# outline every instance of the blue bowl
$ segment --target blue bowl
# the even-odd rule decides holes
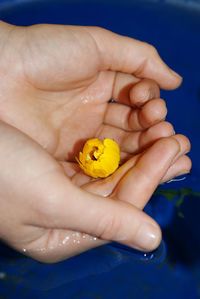
[[[168,120],[174,124],[177,131],[185,134],[190,138],[192,145],[191,157],[193,161],[193,170],[189,177],[162,185],[157,190],[145,210],[158,221],[163,230],[163,241],[157,250],[148,254],[141,253],[115,243],[91,250],[71,259],[52,265],[42,264],[24,256],[1,244],[0,249],[0,299],[7,298],[32,298],[101,299],[112,299],[131,298],[144,299],[170,298],[193,299],[200,298],[200,218],[198,214],[200,210],[200,164],[198,155],[200,151],[199,133],[200,125],[199,117],[200,107],[200,5],[199,1],[142,1],[127,0],[83,1],[79,0],[73,1],[62,0],[47,1],[15,0],[5,1],[1,0],[0,7],[0,18],[4,21],[19,25],[28,25],[38,23],[51,23],[101,26],[121,34],[127,35],[153,44],[167,63],[184,77],[183,85],[178,90],[171,92],[162,92],[162,97],[166,99],[168,107]]]

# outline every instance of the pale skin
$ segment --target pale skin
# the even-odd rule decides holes
[[[190,172],[191,162],[187,155],[190,148],[189,140],[184,135],[175,135],[173,126],[164,120],[167,112],[164,100],[160,99],[160,89],[174,89],[180,85],[182,79],[165,65],[153,47],[130,38],[120,36],[101,28],[51,25],[38,25],[30,27],[17,27],[0,22],[0,131],[1,135],[0,146],[0,237],[12,247],[34,258],[44,262],[55,262],[69,257],[109,241],[116,241],[144,251],[153,250],[159,245],[161,238],[160,228],[155,221],[145,214],[142,210],[159,184],[177,175]],[[81,172],[74,160],[86,139],[95,137],[103,138],[107,137],[115,139],[120,145],[122,152],[122,166],[111,176],[102,180],[92,180]],[[116,103],[110,103],[109,99],[115,99]]]

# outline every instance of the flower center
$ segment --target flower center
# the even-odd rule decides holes
[[[91,159],[91,160],[96,161],[99,159],[96,157],[95,156],[97,150],[98,152],[98,147],[93,147],[92,151],[89,153],[89,155]]]

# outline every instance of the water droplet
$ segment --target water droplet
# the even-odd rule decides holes
[[[67,236],[63,239],[62,244],[65,244],[69,241],[70,237],[71,236]]]
[[[97,239],[97,237],[89,236],[89,240],[94,241],[98,240]]]
[[[39,251],[44,252],[46,251],[46,248],[38,248],[35,250],[41,252]]]

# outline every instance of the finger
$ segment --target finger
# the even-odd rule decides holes
[[[172,137],[178,141],[180,147],[180,151],[179,152],[175,157],[172,164],[171,165],[167,171],[165,175],[162,179],[161,182],[164,182],[171,179],[176,176],[190,172],[192,164],[190,158],[185,155],[191,150],[191,144],[189,140],[186,136],[179,134],[177,134]]]
[[[125,73],[117,72],[115,76],[114,82],[113,85],[112,98],[119,102],[119,103],[127,105],[132,106],[132,104],[130,98],[130,93],[131,89],[135,86],[136,83],[140,82],[141,79],[135,77],[134,75]]]
[[[135,156],[131,158],[125,163],[117,169],[117,171],[110,176],[103,180],[99,180],[91,183],[86,183],[83,188],[92,193],[98,194],[98,195],[106,197],[111,195],[123,177],[127,174],[129,170],[133,169],[137,163],[144,153]],[[180,149],[178,153],[173,160],[169,168],[164,176],[159,183],[166,181],[178,175],[183,174],[190,172],[191,166],[191,160],[185,154],[190,151],[190,142],[185,136],[181,135],[175,135],[174,138],[178,141]],[[138,208],[137,202],[134,203]]]
[[[69,178],[73,178],[73,176],[75,176],[79,171],[80,173],[80,168],[78,164],[77,163],[69,162],[65,162],[63,161],[59,163],[62,165],[62,166],[65,173]]]
[[[118,194],[118,198],[133,204],[141,209],[145,206],[149,199],[146,193],[148,194],[153,193],[158,184],[161,182],[171,165],[173,165],[179,158],[187,153],[190,149],[190,143],[186,136],[180,135],[175,135],[169,138],[165,138],[157,141],[153,146],[142,155],[138,162],[136,166],[128,172],[126,176],[122,179],[115,192],[119,190]],[[138,179],[141,174],[145,180],[143,181]],[[182,165],[184,171],[190,166]],[[132,185],[134,181],[136,184],[136,188],[132,189]],[[137,197],[135,194],[136,191]]]
[[[80,168],[80,172],[76,173],[71,179],[72,183],[76,185],[77,186],[81,187],[83,185],[88,184],[86,183],[91,182],[95,180],[96,179],[94,179],[91,177],[85,174],[84,173]]]
[[[141,154],[136,156],[129,160],[124,164],[111,176],[102,181],[103,180],[99,180],[91,183],[92,182],[88,182],[82,187],[86,190],[97,195],[106,197],[111,195],[115,189],[117,185],[126,173],[133,167],[134,167],[141,155]],[[178,176],[183,175],[190,173],[192,164],[191,160],[188,156],[184,155],[178,158],[169,168],[164,176],[159,183],[163,183],[169,181]],[[136,202],[135,206],[139,207]]]
[[[139,79],[132,75],[118,72],[115,77],[112,97],[118,102],[122,104],[125,104],[130,106],[139,107],[151,99],[160,98],[160,90],[158,85],[155,81],[148,79]]]
[[[88,182],[81,187],[89,192],[96,194],[100,196],[107,197],[111,195],[115,189],[117,185],[126,173],[133,167],[134,167],[139,158],[140,158],[141,154],[139,154],[131,158],[125,163],[121,166],[110,176],[102,180],[98,180],[91,183],[92,182]]]
[[[142,132],[138,132],[130,133],[125,137],[122,143],[121,148],[122,151],[128,153],[138,153],[142,151],[153,144],[156,141],[161,138],[166,137],[172,136],[174,133],[174,129],[172,125],[168,122],[164,121],[154,125],[146,130]]]
[[[181,175],[184,175],[190,173],[192,165],[191,160],[188,156],[184,155],[183,154],[177,161],[171,165],[166,173],[162,179],[160,183],[168,182],[168,181],[172,180],[177,177]]]
[[[56,229],[52,230],[46,230],[46,231],[42,238],[40,238],[39,242],[30,243],[24,246],[26,249],[25,254],[34,258],[42,262],[57,262],[61,260],[66,259],[85,251],[89,249],[97,247],[107,243],[107,241],[100,240],[99,238],[84,233],[63,229]],[[87,191],[104,196],[109,196],[113,191],[117,184],[129,169],[134,166],[138,159],[140,155],[133,158],[116,171],[114,175],[104,180],[100,180],[93,183],[86,184],[84,187]],[[188,157],[184,155],[179,158],[168,170],[166,174],[163,178],[161,182],[164,182],[170,180],[179,175],[184,174],[189,172],[191,168],[191,161]],[[21,247],[15,249],[21,250]]]
[[[180,149],[178,154],[176,155],[174,160],[173,163],[174,163],[182,156],[190,152],[191,148],[191,144],[189,139],[184,135],[180,134],[175,134],[177,135],[173,135],[172,138],[174,138],[179,144]]]
[[[144,104],[150,100],[158,98],[160,98],[160,91],[159,87],[156,83],[155,81],[147,79],[143,79],[133,86],[130,91],[130,99],[133,106],[140,107],[144,105]]]
[[[125,131],[108,125],[104,125],[98,135],[98,138],[102,139],[106,138],[110,138],[115,140],[120,146],[121,152],[124,152],[130,154],[135,154],[142,151],[148,146],[160,138],[170,136],[174,134],[174,130],[172,125],[169,123],[164,121],[157,124],[151,127],[143,132],[136,132],[130,133]]]
[[[66,175],[70,178],[74,185],[75,184],[77,186],[81,186],[93,180],[92,178],[84,174],[79,165],[77,164],[79,163],[67,162],[60,162]]]
[[[133,167],[134,167],[141,155],[141,154],[138,155],[129,160],[124,164],[111,176],[102,181],[103,180],[98,180],[92,183],[88,181],[83,187],[86,190],[97,195],[106,197],[111,195],[115,189],[117,185],[126,173]],[[180,157],[169,167],[169,168],[164,176],[159,183],[163,183],[168,181],[178,176],[186,174],[190,172],[191,171],[191,167],[192,165],[191,160],[188,156],[184,155]],[[137,203],[134,204],[137,206]]]
[[[171,89],[175,88],[179,86],[181,82],[181,77],[177,74],[172,71],[163,61],[154,47],[146,43],[130,38],[113,33],[110,31],[101,28],[91,27],[87,27],[87,29],[95,40],[99,53],[101,60],[101,69],[103,70],[107,69],[108,70],[118,71],[126,73],[133,74],[139,78],[148,78],[154,80],[158,83],[161,88],[167,89]]]
[[[160,230],[157,224],[146,214],[128,203],[118,202],[113,199],[109,199],[90,194],[90,193],[80,189],[69,183],[63,175],[58,178],[52,177],[53,182],[49,182],[48,186],[54,186],[47,191],[51,193],[51,197],[56,198],[56,202],[52,200],[47,215],[47,219],[41,219],[52,228],[67,229],[83,232],[104,240],[110,240],[122,243],[131,247],[146,251],[152,250],[156,248],[160,242],[161,236]]]
[[[121,181],[117,187],[115,191],[119,200],[122,200],[130,203],[142,209],[148,201],[150,199],[149,195],[153,193],[158,185],[177,155],[181,148],[179,143],[176,139],[172,137],[168,137],[159,140],[151,146],[152,147],[143,154],[133,169],[130,170],[127,174]],[[133,189],[133,181],[135,187]]]
[[[128,131],[138,131],[143,130],[165,119],[167,112],[165,101],[161,99],[153,99],[148,102],[142,107],[139,109],[133,109],[130,107],[125,105],[114,103],[109,103],[105,116],[104,121],[105,124],[109,125]]]

